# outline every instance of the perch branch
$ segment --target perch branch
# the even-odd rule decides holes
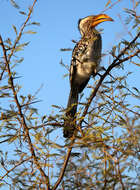
[[[88,110],[91,103],[93,99],[96,95],[102,83],[106,77],[110,72],[113,68],[119,65],[123,62],[124,62],[137,55],[138,55],[139,52],[140,54],[140,50],[137,50],[134,54],[127,57],[123,59],[120,59],[124,54],[131,46],[131,45],[135,43],[135,41],[139,38],[140,34],[140,31],[133,40],[126,46],[114,60],[110,66],[108,67],[106,71],[101,77],[93,92],[89,98],[87,103],[83,112],[82,117],[83,118],[86,116]],[[82,119],[79,123],[80,127],[82,123],[84,119],[83,119]]]

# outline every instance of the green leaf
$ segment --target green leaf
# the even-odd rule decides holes
[[[69,76],[68,72],[67,74],[65,74],[64,73],[63,78],[65,78]]]
[[[16,47],[15,50],[15,52],[23,51],[23,48],[19,47]]]
[[[17,36],[17,30],[15,26],[16,25],[12,25],[13,28]]]
[[[12,136],[14,137],[8,139],[8,142],[11,143],[17,139],[19,137],[15,135],[16,136]]]
[[[12,45],[11,39],[9,38],[7,38],[5,42],[9,44],[10,45]]]
[[[20,63],[25,59],[23,57],[21,58],[13,61],[16,63]]]
[[[0,187],[5,186],[5,184],[4,183],[0,183]]]
[[[30,24],[40,26],[40,23],[38,22],[33,22]]]
[[[70,48],[61,48],[60,51],[72,51],[72,49]]]
[[[16,8],[19,9],[20,8],[18,4],[17,3],[16,4],[14,0],[10,0],[11,4]]]
[[[135,87],[132,88],[138,93],[140,93],[140,91]]]
[[[18,12],[23,15],[27,15],[25,12],[21,11]]]
[[[59,109],[61,109],[61,107],[56,105],[52,105],[52,107]]]
[[[24,34],[36,34],[37,32],[31,30],[27,30],[29,31],[24,32]]]
[[[21,51],[24,49],[22,48],[26,46],[30,43],[28,42],[21,44],[16,47],[16,52]]]
[[[119,89],[126,88],[122,85],[119,85],[115,88]]]
[[[28,42],[21,44],[16,47],[21,47],[21,48],[26,46],[31,42]]]
[[[135,11],[130,9],[124,8],[125,12],[133,16],[135,16],[136,12]]]

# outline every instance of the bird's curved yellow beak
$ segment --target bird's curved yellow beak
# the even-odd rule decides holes
[[[92,27],[94,27],[103,22],[108,21],[114,21],[112,18],[105,14],[100,14],[95,17],[94,18],[92,23]]]

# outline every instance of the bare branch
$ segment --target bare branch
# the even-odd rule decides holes
[[[125,190],[125,188],[122,178],[120,169],[119,160],[118,160],[117,164],[118,168],[117,166],[118,174],[119,178],[121,186],[122,186],[122,190]]]
[[[0,179],[1,180],[5,179],[3,178],[5,177],[16,168],[25,162],[31,159],[33,157],[29,157],[25,159],[20,161],[12,168],[10,170],[6,170],[6,172]]]
[[[46,122],[48,123],[44,123],[40,125],[31,127],[30,126],[29,130],[32,129],[38,129],[46,126],[50,126],[63,127],[63,124],[58,122]]]
[[[56,189],[61,182],[64,176],[65,171],[70,157],[72,149],[72,146],[75,140],[74,136],[71,142],[71,146],[68,148],[67,153],[65,157],[63,166],[60,172],[60,174],[57,181],[56,182],[53,188],[52,189],[52,190],[56,190]]]
[[[121,64],[122,63],[130,59],[135,56],[136,56],[140,53],[140,49],[138,49],[135,53],[123,59],[120,59],[119,62],[116,63],[115,62],[114,67]]]
[[[0,80],[2,80],[4,73],[6,69],[6,64],[5,66],[2,72],[1,71]]]

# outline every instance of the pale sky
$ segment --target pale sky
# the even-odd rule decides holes
[[[45,1],[38,0],[33,13],[32,17],[32,21],[40,22],[40,27],[34,27],[28,28],[37,31],[37,34],[33,35],[26,34],[23,39],[23,43],[24,42],[30,41],[30,44],[20,54],[24,59],[21,65],[17,67],[18,73],[22,78],[18,81],[21,83],[23,92],[25,95],[29,93],[35,93],[38,88],[43,84],[43,87],[37,96],[37,97],[43,101],[37,104],[41,114],[50,113],[52,109],[50,105],[55,104],[66,107],[69,91],[69,81],[68,77],[64,78],[63,79],[63,75],[67,72],[64,68],[60,66],[59,62],[62,59],[64,63],[69,65],[71,60],[71,52],[61,52],[60,49],[63,48],[74,48],[74,43],[70,40],[74,40],[78,41],[80,39],[80,35],[77,27],[77,23],[79,19],[92,14],[98,14],[102,12],[105,8],[105,4],[107,3],[107,0],[73,0],[69,1],[61,0],[59,1],[55,0]],[[107,22],[103,23],[98,27],[104,29],[102,36],[103,44],[103,48],[102,52],[105,53],[109,52],[111,49],[113,44],[117,44],[122,38],[127,38],[131,39],[127,32],[127,31],[122,22],[124,22],[127,15],[124,11],[124,7],[127,8],[131,8],[132,6],[131,0],[123,0],[117,4],[111,9],[105,12],[107,14],[114,19],[114,22]],[[25,18],[24,16],[19,14],[17,9],[13,8],[8,0],[0,0],[0,32],[4,38],[9,37],[9,36],[13,38],[14,34],[12,27],[12,23],[19,29]],[[32,1],[23,0],[19,2],[20,10],[25,11]],[[106,66],[108,63],[108,57],[107,59],[102,60],[102,64]],[[131,64],[132,70],[136,70]],[[137,83],[134,79],[133,83]],[[135,79],[138,76],[135,74]]]
[[[71,57],[71,52],[61,52],[60,48],[74,48],[74,43],[70,40],[74,40],[78,41],[80,38],[80,34],[77,27],[77,23],[79,19],[89,15],[100,14],[105,8],[106,0],[69,0],[71,1],[63,0],[38,0],[32,16],[32,21],[40,22],[40,27],[35,27],[37,26],[27,28],[26,31],[32,29],[37,32],[37,34],[31,35],[27,34],[22,38],[22,42],[26,42],[30,41],[30,44],[26,47],[24,51],[20,52],[20,56],[24,57],[24,61],[16,68],[21,78],[17,80],[21,84],[22,88],[21,92],[25,95],[30,94],[34,94],[43,84],[43,86],[36,98],[43,100],[36,105],[41,115],[51,113],[53,109],[50,105],[54,104],[59,106],[66,107],[69,91],[69,77],[63,78],[63,75],[67,73],[67,72],[59,63],[62,59],[64,63],[70,65]],[[107,53],[111,50],[113,45],[117,45],[122,39],[132,39],[127,32],[127,28],[124,24],[127,15],[124,11],[124,8],[132,8],[132,0],[122,0],[112,8],[105,12],[107,14],[114,19],[114,22],[104,22],[98,27],[104,29],[102,36],[103,44],[103,48],[102,53]],[[9,37],[14,40],[15,35],[11,24],[16,25],[18,30],[25,20],[25,16],[19,14],[17,9],[11,6],[9,0],[0,0],[0,33],[4,39]],[[138,88],[140,88],[138,67],[129,64],[128,67],[134,73],[129,82]],[[20,10],[26,11],[26,8],[34,1],[21,0],[19,4],[21,8]],[[102,60],[102,65],[107,66],[109,58],[107,57]],[[112,2],[116,2],[118,0],[112,0]]]

